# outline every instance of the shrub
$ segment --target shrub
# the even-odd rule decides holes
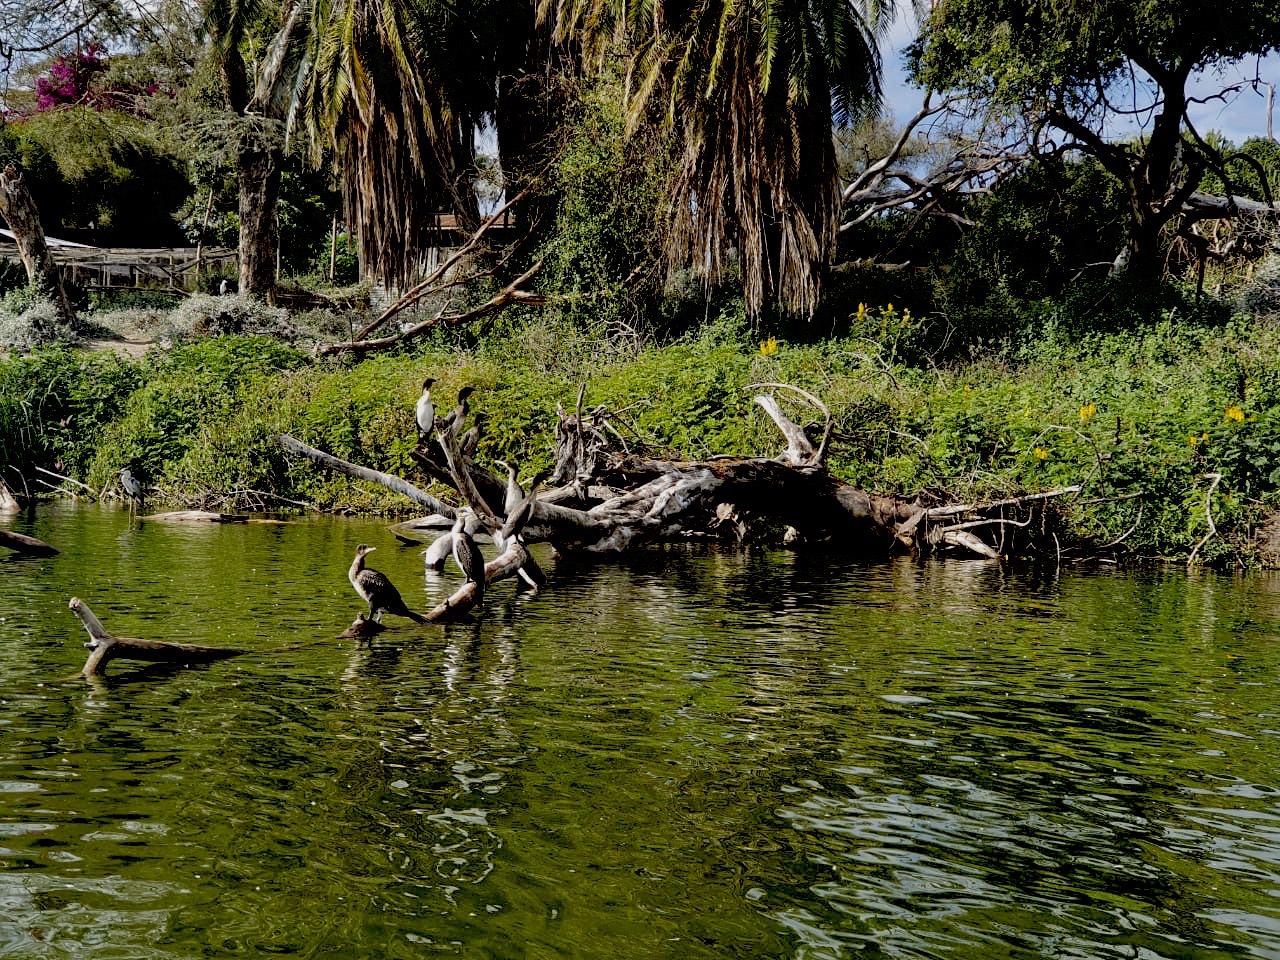
[[[35,285],[29,284],[24,287],[12,290],[0,297],[0,347],[26,351],[57,343],[71,343],[77,339],[78,333],[73,327],[63,321],[51,300]]]

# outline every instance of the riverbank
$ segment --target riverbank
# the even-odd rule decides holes
[[[424,376],[434,376],[446,402],[464,383],[476,387],[472,407],[489,415],[479,459],[515,459],[530,472],[550,461],[557,404],[571,409],[584,381],[587,408],[602,404],[632,447],[690,459],[778,453],[777,432],[751,400],[754,382],[788,382],[820,396],[835,417],[831,471],[868,492],[906,494],[929,491],[967,502],[1081,484],[1081,494],[1060,504],[1068,543],[1117,557],[1253,566],[1276,562],[1264,535],[1280,486],[1280,329],[1238,319],[1220,327],[1166,321],[1132,333],[1090,335],[1070,343],[1052,333],[974,362],[941,367],[901,361],[890,340],[837,339],[804,346],[754,338],[733,324],[710,324],[695,336],[663,346],[599,339],[570,327],[509,325],[470,346],[439,340],[408,353],[323,363],[276,337],[220,336],[148,353],[141,358],[54,348],[0,361],[0,454],[11,487],[18,469],[32,487],[42,466],[110,496],[120,467],[132,461],[159,503],[239,509],[304,507],[338,512],[401,512],[407,506],[382,490],[328,475],[288,459],[275,438],[285,432],[343,458],[423,482],[409,456],[416,440],[412,409]],[[816,410],[796,407],[794,419],[820,419]]]

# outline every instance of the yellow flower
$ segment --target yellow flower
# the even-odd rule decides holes
[[[1090,402],[1081,406],[1079,410],[1079,417],[1082,423],[1087,423],[1090,418],[1097,413],[1097,408],[1095,402]]]
[[[1049,452],[1046,448],[1039,446],[1035,447],[1033,452],[1036,459],[1040,461],[1046,460],[1049,456]]]
[[[770,337],[760,343],[760,353],[765,356],[771,355],[777,351],[778,345],[777,341],[775,337]]]
[[[1243,422],[1245,418],[1245,413],[1239,406],[1232,404],[1227,406],[1225,413],[1226,419],[1238,422]]]
[[[856,322],[861,323],[865,320],[867,312],[867,304],[860,302],[857,309],[856,316]]]
[[[1189,446],[1195,447],[1199,444],[1200,440],[1200,436],[1192,432],[1188,437],[1187,441]]]

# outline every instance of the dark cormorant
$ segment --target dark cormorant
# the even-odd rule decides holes
[[[142,507],[144,500],[144,492],[141,483],[133,474],[127,466],[120,470],[121,485],[126,496],[137,506]]]
[[[488,415],[482,411],[476,414],[471,428],[466,431],[459,439],[459,450],[464,457],[473,457],[483,431],[484,423]]]
[[[357,593],[370,605],[370,618],[379,623],[383,612],[409,618],[417,623],[428,623],[426,619],[408,608],[397,589],[383,573],[364,566],[364,557],[377,548],[361,543],[357,548],[355,557],[349,571],[349,579]]]
[[[432,378],[426,378],[423,383],[422,393],[416,404],[415,413],[420,439],[425,440],[429,437],[434,428],[435,414],[434,407],[430,394],[431,387],[436,381]]]
[[[507,508],[504,522],[499,534],[504,543],[513,537],[519,539],[521,532],[530,520],[532,516],[538,488],[550,474],[551,470],[542,470],[531,479],[528,491],[517,504],[514,508]],[[508,492],[509,497],[511,484],[509,481]]]
[[[458,394],[458,405],[437,423],[438,430],[445,431],[451,431],[455,434],[460,430],[469,409],[468,398],[474,391],[474,387],[469,385],[461,388]]]
[[[476,583],[482,592],[485,585],[484,559],[466,527],[466,521],[474,512],[468,507],[460,507],[451,532],[453,540],[453,555],[455,560],[467,581]]]

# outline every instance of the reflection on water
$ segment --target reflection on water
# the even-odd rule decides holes
[[[181,957],[283,954],[317,957],[940,957],[1280,957],[1280,712],[1274,692],[1280,660],[1280,579],[1160,574],[1012,572],[981,563],[845,565],[775,553],[649,552],[600,569],[544,562],[553,583],[538,597],[497,586],[478,621],[427,629],[396,621],[370,645],[335,639],[361,606],[345,578],[355,544],[367,540],[412,606],[431,606],[457,578],[424,579],[419,551],[399,547],[378,524],[313,520],[280,527],[170,527],[91,508],[61,507],[6,522],[63,548],[59,558],[0,562],[0,957]],[[115,663],[108,679],[63,681],[83,664],[82,631],[65,604],[78,593],[115,633],[247,646],[258,654],[187,671]]]

